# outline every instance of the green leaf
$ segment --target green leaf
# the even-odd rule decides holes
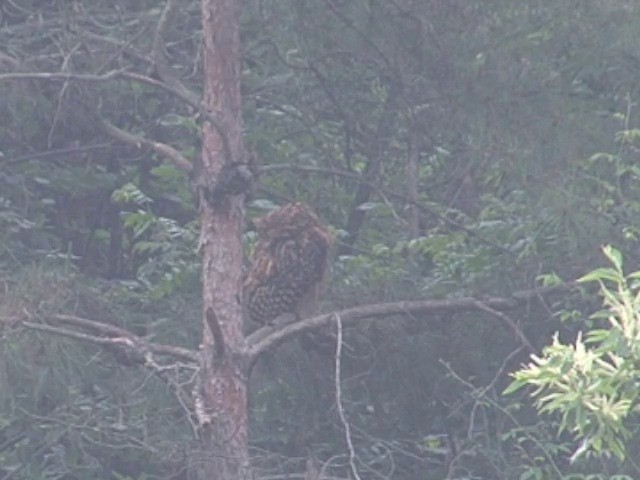
[[[596,281],[609,280],[617,283],[623,280],[623,278],[616,270],[609,268],[599,268],[592,271],[577,279],[577,282],[582,283]]]
[[[519,390],[528,384],[525,380],[517,379],[515,380],[514,380],[506,387],[502,393],[505,395],[511,394]]]
[[[613,263],[617,271],[620,272],[622,271],[622,264],[623,262],[621,252],[609,245],[607,245],[602,248],[603,252],[608,259]]]

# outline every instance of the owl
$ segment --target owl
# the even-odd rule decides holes
[[[301,312],[314,297],[327,269],[330,252],[333,242],[331,234],[309,207],[303,203],[290,203],[254,221],[258,237],[251,260],[251,265],[245,276],[243,293],[248,316],[254,321],[267,325],[283,314],[291,313],[298,316]]]

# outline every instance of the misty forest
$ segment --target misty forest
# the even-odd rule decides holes
[[[0,2],[0,480],[640,480],[640,2],[629,0],[5,0]]]

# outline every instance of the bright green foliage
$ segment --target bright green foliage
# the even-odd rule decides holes
[[[578,333],[575,343],[563,343],[556,332],[551,346],[545,347],[541,356],[532,355],[532,362],[514,374],[515,379],[505,393],[510,393],[528,385],[533,388],[531,394],[540,413],[556,413],[560,415],[559,431],[567,430],[582,443],[572,457],[576,458],[583,453],[612,454],[622,460],[625,456],[626,442],[631,438],[631,416],[637,417],[639,395],[638,382],[640,371],[640,272],[624,275],[621,252],[606,246],[603,250],[613,267],[596,269],[579,279],[580,283],[597,282],[604,308],[590,316],[602,326]]]

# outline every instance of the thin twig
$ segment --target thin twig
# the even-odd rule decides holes
[[[67,79],[63,84],[57,96],[55,109],[47,137],[47,148],[51,148],[53,144],[53,137],[62,114],[63,106],[65,95],[69,88],[70,83]],[[64,59],[61,66],[61,71],[67,72],[69,69],[69,64],[74,53],[81,48],[82,43],[77,43],[68,53],[64,55]]]
[[[526,347],[530,354],[536,352],[536,350],[532,343],[527,338],[522,330],[516,322],[507,315],[485,304],[481,301],[477,301],[477,306],[480,310],[484,311],[504,321],[514,332],[516,336],[525,347]]]
[[[168,367],[157,364],[149,352],[145,357],[145,366],[149,369],[172,390],[178,402],[184,411],[188,422],[190,424],[194,437],[197,438],[198,434],[198,427],[195,421],[194,422],[195,410],[193,400],[185,390],[182,385],[173,379],[166,373],[168,369],[173,369],[175,365]]]
[[[167,61],[164,52],[164,36],[170,24],[175,6],[175,0],[167,0],[164,7],[157,24],[151,49],[151,55],[154,63],[163,67],[164,69],[167,65]]]
[[[346,417],[342,403],[341,380],[341,369],[342,347],[343,340],[342,337],[342,324],[340,314],[335,314],[334,317],[336,322],[337,332],[335,362],[335,380],[336,404],[340,420],[343,426],[347,445],[349,453],[349,464],[352,475],[357,480],[361,480],[355,464],[356,456],[355,450],[351,436],[350,427]]]

